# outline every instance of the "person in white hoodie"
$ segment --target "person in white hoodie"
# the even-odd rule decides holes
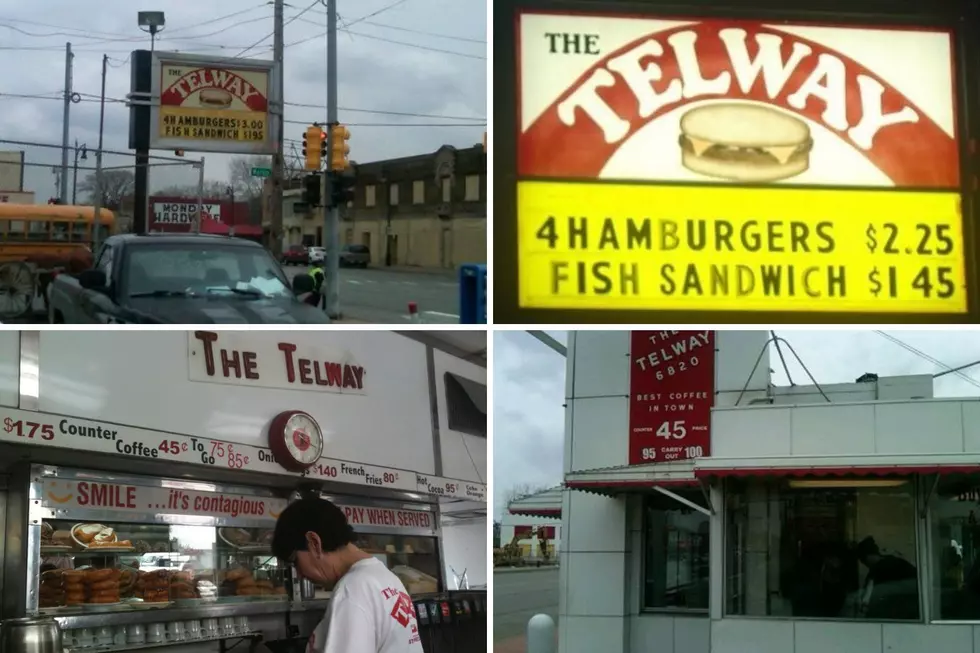
[[[273,553],[280,559],[294,565],[301,576],[334,591],[325,615],[309,639],[306,653],[424,653],[413,603],[402,582],[379,560],[354,545],[356,537],[342,510],[329,501],[320,498],[306,497],[292,503],[278,516],[272,544]]]

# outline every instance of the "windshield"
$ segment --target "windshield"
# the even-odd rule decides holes
[[[156,294],[189,295],[221,294],[262,297],[280,297],[292,295],[289,284],[270,255],[264,249],[210,244],[206,247],[187,245],[136,246],[130,250],[124,277],[128,282],[127,292],[130,297]]]

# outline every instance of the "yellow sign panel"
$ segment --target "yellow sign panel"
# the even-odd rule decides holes
[[[267,138],[267,115],[262,113],[245,111],[174,108],[162,106],[160,110],[160,136],[164,138],[182,138],[200,140],[263,141]]]
[[[648,309],[677,310],[963,313],[967,310],[960,197],[958,193],[852,190],[670,186],[522,181],[518,185],[519,303],[524,308],[583,309]]]

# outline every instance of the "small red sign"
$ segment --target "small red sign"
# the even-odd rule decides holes
[[[632,331],[631,335],[630,354],[631,365],[629,411],[630,420],[629,465],[638,465],[688,459],[710,455],[710,422],[714,396],[715,339],[713,331]]]

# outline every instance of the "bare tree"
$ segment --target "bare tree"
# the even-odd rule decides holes
[[[533,485],[525,483],[514,485],[504,492],[504,510],[512,502],[516,500],[545,490],[548,486]]]
[[[259,155],[251,156],[235,156],[229,163],[229,178],[236,197],[245,200],[260,197],[264,183],[264,177],[253,177],[251,173],[253,168],[271,168],[271,157]]]
[[[198,195],[198,189],[197,185],[176,185],[167,187],[154,191],[153,196],[178,197],[192,199],[196,199]],[[210,180],[206,180],[204,184],[203,195],[204,199],[230,199],[229,185],[225,182]]]
[[[123,198],[133,193],[135,181],[133,172],[126,170],[109,170],[101,172],[101,183],[97,185],[95,173],[90,173],[79,183],[79,190],[83,197],[87,197],[89,203],[94,204],[96,197],[100,197],[100,205],[111,210],[118,210]]]

